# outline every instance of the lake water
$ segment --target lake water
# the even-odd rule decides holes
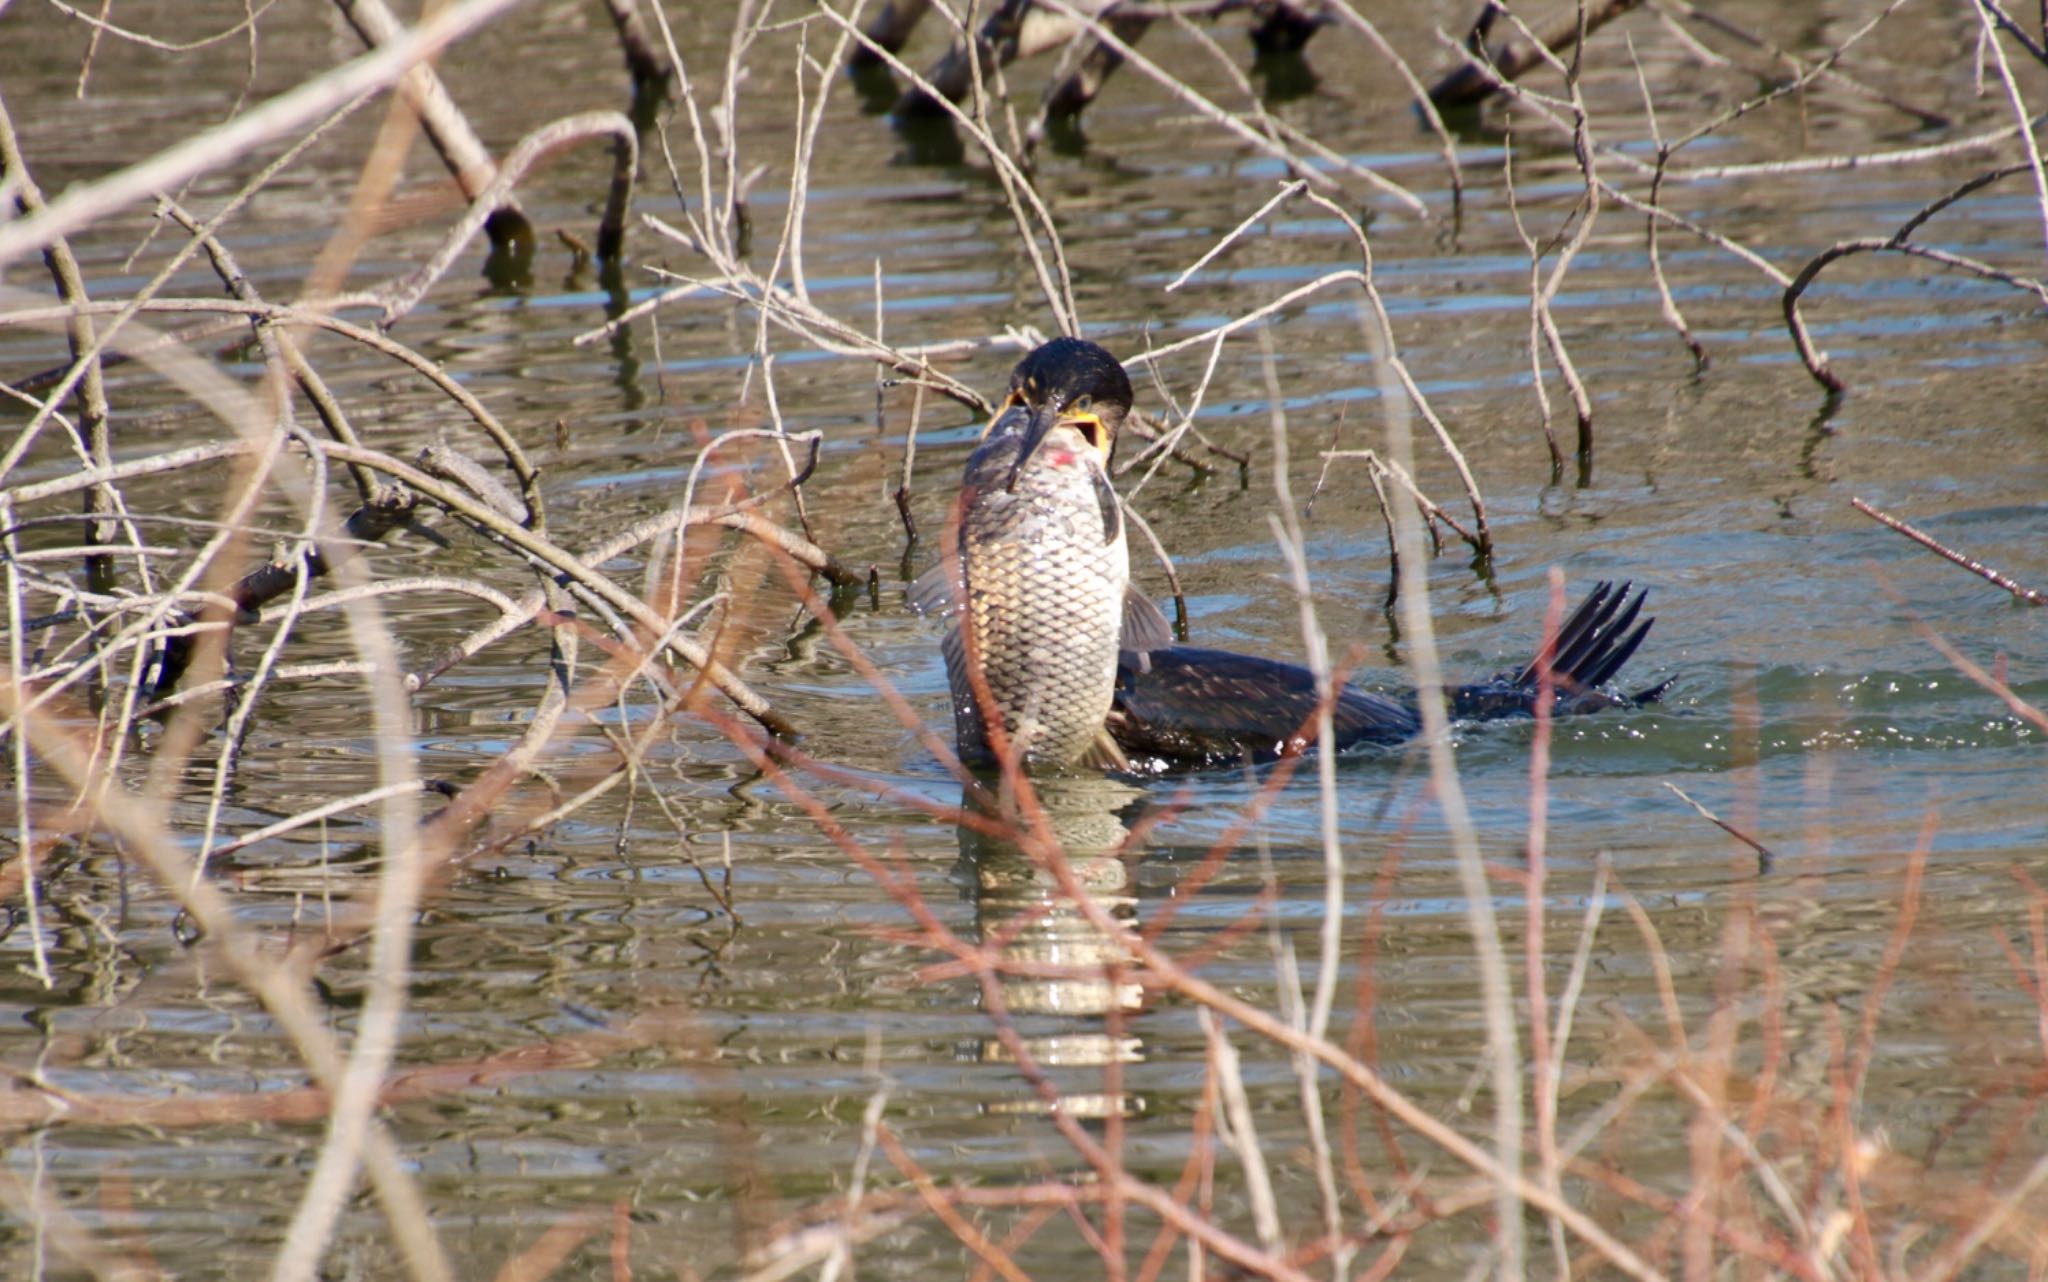
[[[1345,204],[1369,218],[1378,276],[1404,360],[1473,463],[1498,551],[1477,570],[1455,543],[1428,566],[1448,673],[1477,677],[1530,653],[1554,566],[1576,595],[1603,578],[1649,588],[1656,623],[1627,683],[1673,682],[1661,706],[1560,723],[1549,780],[1549,931],[1541,946],[1554,997],[1602,866],[1609,872],[1572,1041],[1565,1054],[1565,1131],[1671,1049],[1653,954],[1624,907],[1631,894],[1662,943],[1676,1008],[1696,1049],[1709,1050],[1718,993],[1733,1019],[1725,1095],[1810,1210],[1841,1197],[1838,1173],[1810,1161],[1840,1125],[1887,1153],[1859,1193],[1916,1263],[1951,1206],[1926,1191],[2012,1187],[2042,1148],[2043,739],[1915,633],[1916,620],[2048,706],[2048,617],[1873,524],[1849,506],[1859,496],[2037,588],[2048,588],[2048,331],[2032,294],[1895,256],[1851,258],[1808,295],[1806,315],[1851,390],[1831,400],[1800,368],[1778,287],[1734,256],[1676,231],[1662,241],[1672,291],[1712,362],[1702,371],[1661,319],[1639,214],[1604,208],[1555,301],[1594,408],[1597,452],[1587,474],[1553,477],[1531,383],[1527,254],[1502,179],[1499,109],[1459,123],[1463,217],[1400,84],[1361,39],[1341,29],[1310,44],[1304,64],[1248,73],[1275,116],[1415,191],[1429,217],[1346,179]],[[596,1217],[555,1277],[744,1276],[750,1251],[847,1189],[862,1158],[864,1109],[885,1088],[894,1142],[933,1179],[989,1189],[1088,1176],[988,1014],[992,994],[909,936],[915,922],[813,811],[753,767],[723,732],[689,715],[664,719],[638,778],[537,837],[468,860],[431,896],[414,953],[400,1070],[456,1066],[399,1094],[387,1117],[463,1276],[490,1276],[553,1227]],[[563,154],[520,197],[543,237],[532,282],[496,291],[475,248],[392,333],[443,365],[516,431],[543,471],[551,527],[572,547],[676,503],[704,434],[763,421],[752,309],[704,296],[675,303],[612,342],[572,341],[604,322],[608,298],[553,236],[589,236],[608,159],[594,144]],[[1126,356],[1198,333],[1358,259],[1337,219],[1300,200],[1180,287],[1164,289],[1287,177],[1138,73],[1116,76],[1085,120],[1086,142],[1038,156],[1088,334]],[[289,1090],[305,1081],[288,1043],[254,1000],[178,930],[176,902],[101,843],[43,887],[52,988],[17,911],[0,980],[0,1051],[18,1100],[35,1082],[78,1095],[150,1101]],[[1105,960],[1100,934],[1013,847],[936,819],[918,801],[953,805],[960,787],[814,625],[758,548],[729,543],[708,562],[732,600],[721,645],[833,772],[804,779],[810,801],[895,874],[937,923],[1023,963]],[[1051,823],[1110,912],[1247,1002],[1277,1008],[1276,947],[1297,952],[1311,986],[1325,911],[1321,793],[1307,768],[1239,826],[1271,779],[1066,780],[1046,787]],[[879,278],[888,337],[905,345],[998,335],[1011,325],[1053,330],[992,173],[974,150],[894,129],[835,78],[810,184],[805,271],[821,308],[868,326]],[[1430,1111],[1482,1135],[1488,1115],[1483,1022],[1452,840],[1422,768],[1399,751],[1346,757],[1336,768],[1336,830],[1346,872],[1338,1040],[1370,979],[1372,1055],[1387,1079]],[[0,1272],[68,1277],[47,1224],[17,1207],[57,1198],[100,1238],[179,1277],[240,1277],[268,1267],[323,1138],[318,1122],[54,1123],[9,1131]],[[903,601],[980,423],[933,396],[922,407],[912,510],[928,537],[908,554],[891,492],[901,478],[912,396],[871,367],[770,328],[776,398],[790,430],[822,430],[806,503],[818,540],[882,590],[840,599],[843,630],[927,724],[948,725],[936,628]],[[1019,1033],[1058,1087],[1132,1170],[1170,1187],[1191,1152],[1211,1045],[1193,1006],[1127,972],[1014,974],[999,987]],[[133,161],[230,112],[249,74],[245,46],[171,54],[110,42],[74,97],[85,29],[29,2],[0,14],[0,88],[50,195]],[[1198,643],[1299,660],[1297,599],[1271,529],[1275,509],[1270,399],[1250,336],[1225,347],[1199,416],[1200,428],[1251,461],[1203,478],[1169,462],[1135,497],[1174,556]],[[1753,114],[1678,154],[1681,168],[1901,150],[2003,127],[2011,110],[1995,77],[1976,88],[1977,17],[1968,7],[1914,6],[1890,20],[1841,64],[1860,81],[1954,119],[1947,129],[1826,83]],[[1670,182],[1671,207],[1792,271],[1831,243],[1894,232],[1915,210],[2012,153]],[[447,55],[442,74],[494,151],[553,117],[623,106],[620,59],[601,9],[535,3]],[[250,726],[219,817],[226,836],[376,785],[360,690],[342,680],[281,683]],[[1381,445],[1378,381],[1356,293],[1339,285],[1283,312],[1270,329],[1290,434],[1288,479],[1304,497],[1317,486],[1321,451]],[[1778,71],[1725,36],[1682,28],[1738,61],[1705,64],[1656,13],[1603,30],[1588,51],[1585,95],[1597,140],[1651,156],[1630,39],[1667,138],[1756,93]],[[1382,516],[1360,464],[1339,462],[1304,522],[1321,626],[1366,680],[1399,685],[1407,645],[1384,607]],[[414,703],[421,771],[467,783],[519,735],[547,680],[546,633],[526,629],[423,690]],[[274,300],[291,298],[340,220],[380,116],[380,103],[268,186],[224,237]],[[366,810],[240,851],[215,866],[239,913],[264,936],[313,931],[365,883]],[[1457,756],[1506,941],[1519,966],[1525,919],[1529,723],[1463,729]],[[739,98],[739,165],[765,272],[788,203],[797,34],[763,35]],[[369,444],[409,457],[444,429],[485,458],[446,400],[402,367],[327,336],[309,351]],[[1321,1231],[1298,1085],[1284,1051],[1234,1029],[1262,1147],[1279,1188],[1287,1244]],[[1682,1197],[1699,1168],[1693,1112],[1669,1085],[1652,1085],[1618,1112],[1585,1155]],[[2043,269],[2043,217],[2027,173],[1982,191],[1934,220],[1923,241],[2027,276]],[[357,52],[324,9],[265,13],[250,99],[277,95]],[[228,434],[152,373],[110,375],[124,458]],[[1515,197],[1547,241],[1584,191],[1567,141],[1515,115]],[[378,577],[466,573],[517,596],[531,577],[504,553],[444,522],[450,547],[402,534],[369,558]],[[1102,1263],[1066,1216],[989,1208],[980,1222],[1035,1277],[1102,1277]],[[588,726],[567,732],[489,820],[503,833],[594,781],[615,762]],[[976,1265],[929,1214],[912,1214],[857,1255],[863,1276],[950,1277]],[[130,293],[163,260],[167,236],[130,263],[147,211],[129,210],[76,241],[96,298]],[[1873,16],[1874,6],[1721,6],[1731,19],[1812,58]],[[364,249],[352,283],[385,279],[429,254],[456,214],[446,201],[412,204]],[[407,662],[421,663],[488,617],[475,601],[412,593],[388,607]],[[389,1276],[398,1270],[375,1200],[363,1193],[343,1219],[331,1276]],[[677,39],[701,92],[721,82],[730,15],[723,6],[676,6]],[[1484,1257],[1478,1213],[1421,1226],[1405,1262],[1448,1278]],[[1422,68],[1442,68],[1468,5],[1409,6],[1386,34]],[[1194,35],[1161,24],[1141,49],[1233,109],[1245,104]],[[1608,1188],[1579,1198],[1658,1265],[1677,1269],[1663,1218]],[[121,23],[190,40],[237,20],[241,7],[130,0]],[[126,490],[137,510],[211,518],[218,470]],[[361,948],[317,973],[338,1032],[352,1029],[365,991]],[[0,376],[11,382],[62,360],[61,338],[0,330]],[[1847,1121],[1832,1118],[1844,1048],[1880,1000],[1866,1076]],[[171,817],[196,847],[219,741],[203,741]],[[334,611],[302,625],[283,657],[295,664],[351,654]],[[641,227],[627,281],[643,297],[659,265],[706,269]],[[1354,1123],[1366,1181],[1402,1189],[1369,1108]],[[992,347],[944,365],[994,396],[1018,350]],[[1236,1161],[1217,1159],[1215,1214],[1253,1236]],[[209,212],[271,152],[195,182],[185,199]],[[1885,963],[1925,829],[1919,916],[1896,964]],[[1206,347],[1161,361],[1160,378],[1183,403],[1202,379]],[[636,208],[681,221],[654,144]],[[1409,1136],[1403,1152],[1438,1197],[1462,1172]],[[9,483],[64,475],[76,466],[52,433]],[[1425,445],[1423,488],[1464,515],[1442,454]],[[1672,790],[1753,835],[1777,855],[1769,870]],[[442,175],[424,148],[410,158],[401,192],[431,196]],[[2021,1274],[2028,1252],[2001,1238],[1978,1266]],[[1239,69],[1251,66],[1241,18],[1212,30]],[[667,124],[694,205],[695,158],[680,118]],[[729,457],[756,485],[773,484],[772,452]],[[47,295],[33,260],[5,268],[5,284]],[[1644,195],[1648,180],[1611,155],[1602,175]],[[254,380],[250,350],[220,350],[223,369]],[[164,526],[163,546],[190,551],[205,532]],[[905,1181],[887,1154],[872,1159],[870,1185]],[[218,296],[201,267],[169,293]],[[1131,1213],[1131,1266],[1156,1222]],[[2048,89],[2038,65],[2017,69],[2037,106]],[[622,714],[635,729],[653,714],[643,689]],[[1011,73],[1026,104],[1044,60]],[[831,31],[810,30],[809,53],[829,52]]]

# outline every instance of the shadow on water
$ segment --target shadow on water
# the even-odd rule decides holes
[[[847,78],[854,89],[862,113],[869,116],[882,116],[890,113],[901,93],[901,89],[890,69],[882,62],[856,62],[848,67]]]
[[[648,396],[641,379],[644,364],[638,355],[632,325],[621,325],[612,331],[607,345],[614,359],[613,383],[620,391],[620,408],[628,413],[645,408],[648,403]],[[604,294],[604,316],[609,321],[617,321],[633,303],[623,264],[618,258],[602,260],[598,266],[598,282]]]
[[[1063,112],[1049,114],[1045,120],[1045,138],[1048,148],[1056,157],[1079,158],[1088,152],[1088,139],[1083,126],[1083,119],[1080,113]]]
[[[517,210],[502,207],[487,218],[485,228],[490,248],[481,272],[496,293],[521,294],[531,289],[534,282],[534,263],[538,234],[530,220]]]
[[[957,169],[966,165],[966,147],[959,130],[950,118],[944,116],[897,112],[889,118],[902,147],[896,163],[907,165]]]
[[[1815,411],[1807,426],[1799,458],[1801,476],[1808,480],[1833,479],[1822,476],[1819,458],[1822,447],[1840,431],[1834,421],[1842,409],[1844,399],[1842,393],[1830,389],[1825,394],[1821,404]]]
[[[1277,106],[1312,96],[1321,86],[1321,80],[1304,55],[1297,49],[1261,51],[1253,63],[1253,76],[1261,88],[1261,97],[1270,106]]]

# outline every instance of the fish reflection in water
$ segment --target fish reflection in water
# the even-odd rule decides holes
[[[1141,985],[1111,969],[1130,958],[1121,944],[1090,919],[1063,889],[1052,867],[1016,841],[961,823],[959,873],[976,908],[976,923],[982,942],[1001,941],[1001,958],[1017,969],[1000,974],[1002,1000],[1032,1061],[1057,1079],[1059,1070],[1099,1068],[1110,1063],[1134,1063],[1144,1058],[1141,1040],[1113,1018],[1138,1011],[1144,998]],[[1146,803],[1146,792],[1107,776],[1055,774],[1034,780],[1038,808],[1080,892],[1118,921],[1134,921],[1137,906],[1123,813]],[[1130,1115],[1142,1110],[1142,1101],[1128,1094],[1109,1097],[1093,1074],[1061,1092],[1061,1110],[1078,1117]],[[994,790],[968,789],[962,799],[962,810],[993,822],[1012,834],[1033,832],[1010,799],[993,797]],[[1012,1063],[1012,1051],[992,1032],[973,1051],[984,1062]],[[991,1112],[1041,1112],[1043,1102],[1035,1093],[990,1105]]]

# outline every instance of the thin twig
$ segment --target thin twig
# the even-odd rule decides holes
[[[1479,977],[1486,1034],[1486,1063],[1493,1096],[1492,1166],[1495,1221],[1493,1229],[1503,1279],[1523,1277],[1524,1244],[1523,1211],[1535,1186],[1522,1173],[1523,1123],[1520,1061],[1506,961],[1476,834],[1456,769],[1430,606],[1420,515],[1410,503],[1393,504],[1400,557],[1400,606],[1436,800],[1450,833]],[[1394,357],[1391,324],[1377,305],[1361,322],[1379,372],[1381,408],[1393,460],[1412,473],[1414,462],[1408,397],[1398,394],[1400,367]],[[1582,1235],[1545,1190],[1543,1207]],[[1620,1267],[1628,1268],[1610,1247],[1601,1252]]]
[[[1917,528],[1874,507],[1859,497],[1851,497],[1850,502],[1853,508],[1942,557],[2008,592],[2025,604],[2037,606],[2048,605],[2048,595],[2029,588],[1964,554],[1947,547]]]
[[[1774,852],[1757,840],[1721,819],[1674,784],[1665,781],[1665,786],[1704,818],[1753,850],[1758,857],[1758,873],[1769,873],[1776,859]]]

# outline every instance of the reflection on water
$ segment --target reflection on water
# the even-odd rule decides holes
[[[975,921],[982,943],[998,945],[1001,961],[1000,997],[1024,1053],[1041,1069],[1080,1069],[1140,1061],[1144,1048],[1120,1018],[1141,1008],[1143,989],[1121,969],[1128,959],[1123,947],[1074,901],[1078,893],[1101,913],[1122,923],[1134,922],[1137,902],[1130,865],[1139,852],[1127,848],[1130,832],[1120,812],[1145,803],[1145,792],[1112,779],[1064,775],[1037,780],[1027,805],[1010,788],[963,790],[959,870],[975,906]],[[1134,1097],[1062,1090],[1059,1107],[1077,1117],[1136,1112]],[[983,1058],[1011,1063],[1018,1057],[994,1032],[982,1041]],[[992,1101],[993,1111],[1036,1107],[1035,1101]]]

